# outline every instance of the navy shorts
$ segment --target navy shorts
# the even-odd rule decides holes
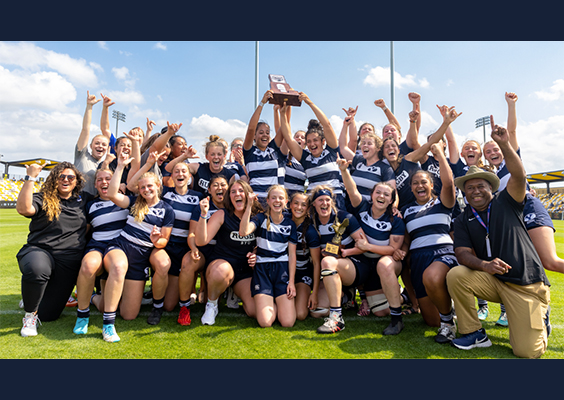
[[[427,249],[413,250],[411,252],[411,281],[417,298],[422,298],[428,296],[423,282],[423,272],[435,261],[441,262],[451,268],[458,265],[458,262],[455,256],[454,251],[452,246],[443,246],[443,247]]]
[[[258,294],[264,294],[276,298],[281,295],[286,295],[289,280],[288,263],[286,262],[271,262],[269,263],[260,263],[256,264],[252,278],[251,285],[251,293],[253,297]]]
[[[313,273],[312,268],[308,268],[307,266],[303,269],[296,269],[295,276],[295,284],[299,283],[303,283],[307,285],[312,289],[313,289]]]
[[[381,281],[377,271],[377,264],[381,257],[377,258],[368,258],[372,263],[370,266],[369,274],[366,280],[363,284],[363,289],[365,292],[374,291],[382,289]]]
[[[100,253],[103,257],[105,255],[106,249],[111,242],[112,241],[97,241],[93,239],[91,239],[86,246],[84,254],[86,255],[88,253],[92,251],[96,251]]]
[[[184,256],[190,249],[187,242],[173,242],[169,241],[166,245],[165,250],[169,257],[171,261],[171,266],[168,273],[169,275],[178,276],[180,272],[182,265],[182,260]]]
[[[355,256],[351,256],[347,258],[352,261],[354,265],[356,272],[354,282],[349,286],[353,287],[357,287],[360,285],[365,284],[370,276],[371,272],[371,265],[365,258],[355,258]]]
[[[121,236],[116,237],[106,249],[105,255],[112,250],[119,249],[123,251],[126,255],[128,260],[128,269],[124,279],[130,280],[145,281],[150,278],[150,262],[149,260],[153,247],[148,247],[135,245],[129,242]]]
[[[208,267],[213,261],[220,259],[224,260],[230,264],[234,272],[234,279],[231,285],[234,285],[241,280],[252,277],[253,275],[253,269],[248,264],[248,260],[246,256],[244,259],[232,258],[223,256],[219,256],[215,253],[212,252],[209,262],[207,262]]]
[[[548,212],[539,199],[533,196],[529,193],[527,193],[523,213],[524,221],[528,230],[544,226],[547,226],[551,228],[555,231],[553,223]]]

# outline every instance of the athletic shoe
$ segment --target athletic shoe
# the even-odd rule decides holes
[[[384,335],[396,335],[400,333],[403,329],[404,325],[403,321],[398,321],[394,326],[390,321],[390,323],[387,328],[384,329],[383,334]]]
[[[237,295],[235,295],[233,288],[230,286],[227,290],[226,304],[228,308],[233,309],[238,309],[240,305],[239,304],[240,299],[239,299]]]
[[[180,312],[177,321],[180,325],[187,326],[191,324],[190,310],[189,308],[184,306],[180,308]]]
[[[103,339],[107,342],[111,343],[118,342],[120,341],[120,337],[117,334],[115,330],[115,325],[113,324],[105,324],[102,331],[103,335]]]
[[[342,303],[342,308],[345,309],[356,309],[357,305],[355,300],[356,292],[356,288],[354,287],[348,287],[343,290],[343,295],[341,303]]]
[[[205,312],[201,318],[201,323],[204,325],[214,325],[216,316],[217,316],[218,312],[218,306],[210,302],[207,302],[206,305]]]
[[[339,315],[335,312],[331,312],[329,317],[325,318],[325,323],[317,329],[317,333],[326,334],[334,333],[345,329],[345,325],[344,321],[341,315]]]
[[[547,334],[547,338],[549,337],[551,332],[552,328],[549,317],[550,315],[550,306],[548,306],[545,319],[544,320],[546,326]]]
[[[151,325],[156,325],[160,322],[164,309],[163,307],[157,308],[153,307],[147,319],[147,323]]]
[[[507,315],[506,312],[502,312],[500,315],[499,319],[497,320],[496,325],[501,326],[507,327],[508,325]]]
[[[150,291],[144,292],[142,302],[141,304],[144,305],[152,304],[153,301],[152,296],[152,290],[148,290]]]
[[[22,298],[19,303],[19,308],[23,309],[24,307],[24,303]]]
[[[489,314],[489,310],[488,305],[482,305],[484,306],[480,306],[477,312],[478,316],[478,319],[482,321],[486,320]]]
[[[487,335],[483,327],[478,330],[469,334],[464,335],[457,339],[452,340],[452,345],[460,349],[467,350],[478,347],[490,347],[492,344]]]
[[[441,325],[436,336],[435,337],[435,341],[438,343],[442,344],[451,342],[452,340],[456,338],[456,326],[453,321],[453,324],[448,324],[444,322],[441,322]]]
[[[38,317],[35,313],[26,313],[23,319],[23,326],[21,330],[21,337],[36,336],[37,334],[37,323],[41,324]]]
[[[78,301],[72,296],[72,293],[68,300],[66,304],[66,307],[76,307],[78,305]]]
[[[78,317],[76,321],[75,328],[74,326],[73,332],[78,335],[81,334],[86,334],[88,331],[89,318],[88,317],[84,318]]]

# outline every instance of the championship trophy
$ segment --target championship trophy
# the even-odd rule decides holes
[[[334,230],[335,234],[331,241],[327,243],[325,247],[322,251],[322,256],[330,256],[338,258],[341,257],[341,244],[342,236],[346,229],[349,223],[349,219],[345,218],[340,224],[337,218],[336,219],[332,226]]]
[[[268,100],[269,104],[277,104],[281,106],[285,103],[289,106],[301,106],[301,102],[299,99],[299,93],[291,88],[289,84],[286,81],[284,75],[279,75],[269,74],[270,88],[273,92],[273,97]]]

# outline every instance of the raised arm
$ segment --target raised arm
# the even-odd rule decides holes
[[[337,164],[341,172],[342,179],[344,184],[352,206],[356,208],[359,206],[362,201],[362,195],[358,192],[357,186],[349,172],[348,167],[351,163],[351,161],[338,157]]]
[[[344,120],[342,129],[339,138],[339,146],[341,154],[348,160],[352,160],[354,158],[357,146],[356,141],[357,136],[356,133],[356,126],[354,117],[358,108],[358,105],[355,110],[351,107],[347,110],[343,108],[343,110],[347,115]],[[353,131],[354,133],[354,143],[352,139]],[[351,139],[348,139],[350,135]]]
[[[109,97],[105,96],[101,92],[101,96],[103,100],[103,107],[101,115],[100,126],[101,131],[103,135],[110,139],[111,135],[109,115],[109,107],[115,104]],[[116,134],[117,137],[117,131]]]
[[[200,216],[195,234],[196,245],[201,247],[208,244],[212,238],[216,235],[223,223],[225,210],[221,209],[216,212],[210,217],[208,217],[209,205],[210,198],[208,196],[200,201]]]
[[[285,104],[280,110],[280,121],[281,125],[280,128],[280,132],[287,146],[293,157],[300,161],[303,153],[303,149],[296,140],[292,137],[291,132],[291,128],[290,123],[286,117],[289,106]]]
[[[244,139],[243,146],[244,150],[249,150],[252,146],[254,142],[255,133],[264,105],[267,104],[268,100],[274,96],[272,90],[267,90],[263,96],[261,101],[255,110],[249,122],[246,134]]]
[[[248,195],[246,208],[243,215],[241,219],[239,230],[239,235],[243,237],[249,235],[256,230],[256,226],[250,219],[252,210],[252,206],[254,202],[257,197],[255,193],[249,193]]]
[[[329,120],[326,116],[309,98],[305,93],[299,91],[299,99],[306,103],[312,110],[320,124],[322,125],[326,143],[330,148],[337,148],[339,145],[337,136],[331,125]]]
[[[399,122],[392,112],[387,107],[384,100],[383,99],[379,99],[374,101],[374,103],[377,107],[381,108],[389,122],[395,125],[401,130],[401,126]]]
[[[165,152],[157,153],[156,151],[150,153],[148,158],[144,165],[139,168],[133,174],[129,173],[127,180],[127,189],[131,192],[138,193],[138,181],[142,175],[150,170],[158,159]]]
[[[119,192],[121,180],[125,166],[131,162],[131,158],[128,158],[128,155],[122,152],[121,154],[118,154],[117,159],[118,160],[116,169],[109,184],[107,194],[108,198],[116,205],[121,208],[125,208],[129,207],[130,203],[129,198],[123,194]]]
[[[126,133],[124,131],[124,135],[130,140],[132,145],[131,150],[131,159],[130,168],[128,173],[127,182],[129,182],[130,178],[139,170],[141,157],[140,148],[144,140],[144,136],[143,131],[139,128],[135,128]]]
[[[449,154],[449,160],[451,164],[457,164],[460,158],[460,153],[459,148],[452,129],[450,124],[446,131],[445,136],[447,143]],[[444,105],[440,107],[436,105],[444,119],[444,114],[448,111],[448,107]]]
[[[153,129],[156,124],[153,120],[150,120],[147,116],[147,122],[146,124],[147,128],[145,134],[143,138],[143,143],[142,141],[141,145],[145,143],[150,137]]]
[[[418,117],[416,121],[416,126],[418,131],[420,130],[421,124],[421,110],[420,105],[421,99],[421,95],[415,92],[412,92],[407,95],[409,99],[412,103],[412,109],[413,111],[417,111],[418,115]]]
[[[26,175],[33,179],[33,180],[24,181],[23,185],[18,195],[16,205],[16,211],[21,215],[26,217],[30,217],[36,214],[37,211],[33,205],[33,200],[34,186],[35,180],[38,176],[42,169],[42,166],[35,164],[25,165],[26,171]]]
[[[507,130],[509,135],[509,139],[510,143],[516,152],[519,148],[516,132],[517,125],[516,108],[516,103],[518,99],[517,95],[512,92],[505,92],[505,98],[508,104],[508,121]]]
[[[98,103],[102,99],[96,99],[96,95],[90,95],[88,90],[87,92],[87,99],[85,112],[83,118],[82,128],[79,137],[77,141],[77,149],[81,152],[86,146],[87,148],[90,138],[90,128],[92,117],[92,109],[94,104]]]
[[[450,208],[454,207],[456,200],[456,194],[452,170],[449,165],[441,145],[434,143],[431,147],[431,152],[439,164],[441,184],[442,182],[440,197],[441,201],[445,207]]]

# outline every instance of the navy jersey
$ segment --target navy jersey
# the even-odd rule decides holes
[[[214,259],[221,258],[246,260],[247,253],[252,252],[256,244],[256,237],[254,232],[242,238],[239,234],[240,220],[235,214],[232,215],[223,208],[224,220],[215,237],[216,243],[214,250]]]
[[[277,184],[284,185],[284,181],[285,169],[284,164],[286,157],[280,150],[274,139],[271,140],[266,149],[262,151],[254,145],[248,150],[243,149],[243,154],[249,179],[249,183],[255,194],[260,198],[266,198],[268,189],[273,185]]]
[[[396,186],[397,194],[399,198],[398,209],[400,210],[406,205],[416,200],[411,188],[411,178],[414,173],[422,168],[419,163],[406,160],[404,157],[402,160],[398,166],[398,168],[394,171],[396,179]]]
[[[199,165],[198,170],[194,176],[194,184],[193,186],[194,190],[206,195],[208,194],[208,189],[209,183],[212,178],[217,175],[224,175],[228,182],[235,175],[237,175],[237,171],[235,169],[223,167],[220,172],[216,173],[212,172],[208,162],[200,162]]]
[[[199,203],[194,209],[193,213],[192,214],[191,220],[198,222],[200,218],[201,213],[201,209]],[[209,202],[208,217],[212,215],[220,209],[211,201]],[[215,238],[210,240],[208,244],[204,246],[216,245],[216,241]]]
[[[174,219],[175,218],[174,211],[170,205],[161,200],[157,204],[149,208],[149,211],[142,222],[137,222],[131,214],[128,215],[126,224],[121,232],[121,236],[125,238],[130,243],[145,247],[154,247],[150,237],[153,227],[156,226],[159,228],[166,227],[173,227]],[[137,196],[128,196],[130,200],[129,211],[132,208],[136,200]]]
[[[351,176],[355,183],[358,191],[364,200],[371,200],[371,193],[376,183],[389,181],[395,179],[395,175],[390,165],[380,160],[371,165],[367,165],[366,159],[362,156],[357,155],[353,159],[350,168]]]
[[[406,155],[412,152],[414,150],[408,146],[405,140],[399,145],[399,150],[401,155]]]
[[[264,213],[260,213],[251,218],[251,222],[256,226],[255,232],[257,248],[257,264],[280,262],[288,262],[288,243],[297,244],[297,232],[296,225],[289,216],[285,215],[280,224],[275,224],[270,218],[270,224],[268,224],[269,217]]]
[[[285,176],[284,185],[286,189],[289,193],[297,192],[304,193],[305,189],[305,185],[307,178],[304,168],[294,157],[288,156],[285,163]]]
[[[173,208],[175,217],[173,226],[170,238],[170,242],[187,243],[187,238],[189,233],[190,223],[191,219],[196,207],[199,206],[199,202],[203,196],[201,193],[188,189],[188,191],[185,195],[181,195],[176,192],[175,188],[165,186],[163,189],[162,199]]]
[[[86,217],[88,222],[92,227],[92,239],[99,242],[106,242],[120,235],[121,232],[126,223],[129,212],[127,209],[120,208],[110,200],[104,200],[97,198],[87,203],[86,209]]]
[[[365,200],[362,200],[361,204],[354,209],[354,214],[358,216],[358,219],[367,239],[370,244],[381,246],[388,246],[390,242],[390,235],[404,236],[405,232],[405,225],[402,219],[398,217],[391,218],[390,214],[386,212],[378,218],[374,219],[371,214],[372,203]],[[378,258],[382,255],[370,252],[365,252],[364,255],[369,258]]]
[[[300,163],[304,168],[308,181],[308,194],[316,187],[320,185],[328,185],[336,196],[341,196],[343,193],[343,187],[341,173],[336,161],[340,152],[339,147],[333,148],[326,146],[319,157],[313,157],[309,150],[303,149],[302,156]]]
[[[338,209],[337,216],[340,224],[347,218],[349,219],[349,223],[344,232],[341,239],[341,244],[346,248],[351,248],[355,246],[355,242],[351,235],[361,228],[361,227],[357,219],[352,214]],[[317,216],[316,217],[315,225],[320,237],[320,244],[323,251],[327,243],[331,242],[335,234],[334,228],[332,226],[335,221],[335,213],[333,212],[327,224],[321,224]]]
[[[423,205],[419,205],[416,201],[408,205],[401,211],[403,216],[407,231],[410,235],[411,242],[410,246],[410,250],[439,247],[445,245],[451,245],[452,247],[453,242],[449,234],[451,223],[452,208],[447,208],[441,203],[440,198],[433,198]]]
[[[317,231],[313,225],[309,224],[304,233],[304,223],[302,222],[297,228],[296,266],[296,269],[306,269],[311,260],[310,259],[310,249],[315,248],[319,248],[321,244],[319,235]]]
[[[226,162],[224,166],[222,167],[225,169],[234,170],[235,172],[235,180],[239,180],[242,176],[247,176],[244,167],[240,164],[236,162]]]

